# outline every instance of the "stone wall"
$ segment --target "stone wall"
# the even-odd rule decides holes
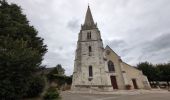
[[[149,85],[147,77],[143,75],[143,73],[139,70],[123,62],[122,63],[125,70],[125,72],[127,75],[128,85],[129,83],[132,87],[133,89],[134,87],[134,86],[132,82],[132,79],[136,79],[137,84],[139,89],[149,89],[150,85]]]
[[[112,88],[111,84],[110,83],[110,78],[108,78],[108,74],[106,72],[105,67],[105,63],[103,57],[103,52],[104,52],[102,40],[100,35],[100,31],[97,29],[93,29],[89,30],[81,30],[79,34],[78,44],[76,52],[75,63],[74,67],[73,80],[73,84],[72,86],[75,90],[75,88],[79,90],[80,89],[86,90],[87,89],[90,87],[91,88],[93,87],[94,89],[103,90],[110,88]],[[89,66],[92,66],[93,72],[93,77],[89,77]],[[88,40],[87,35],[90,31],[91,35],[91,39],[89,39]],[[89,50],[88,46],[91,46],[92,51],[90,53]],[[90,79],[92,80],[89,80]]]

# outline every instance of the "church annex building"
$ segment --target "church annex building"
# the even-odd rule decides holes
[[[76,91],[87,91],[91,89],[98,91],[113,91],[119,89],[121,90],[126,89],[150,89],[150,86],[147,78],[141,71],[130,65],[122,61],[121,59],[109,46],[103,47],[103,43],[101,37],[101,35],[96,23],[95,24],[91,13],[91,11],[89,5],[86,13],[85,20],[85,21],[81,28],[78,38],[74,64],[73,81],[71,90]]]

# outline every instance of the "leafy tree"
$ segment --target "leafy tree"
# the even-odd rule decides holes
[[[153,81],[157,80],[157,75],[158,77],[157,72],[157,71],[151,63],[145,62],[141,62],[143,63],[139,63],[137,66],[138,69],[141,70],[142,70],[143,74],[147,76],[149,81]]]
[[[169,87],[170,75],[170,63],[166,63],[162,64],[152,65],[153,64],[146,62],[142,62],[144,63],[140,63],[136,66],[138,66],[138,69],[142,70],[145,76],[146,75],[147,76],[149,81],[151,82],[152,81],[156,81],[157,83],[158,86],[159,84],[158,85],[159,82],[157,81],[166,81]]]
[[[22,98],[26,93],[29,88],[30,84],[30,82],[32,79],[37,70],[40,68],[41,62],[43,60],[43,56],[47,50],[45,45],[43,43],[43,39],[39,37],[37,37],[37,32],[32,25],[31,27],[25,15],[23,15],[20,7],[15,4],[9,4],[4,0],[0,0],[0,99],[11,100],[18,100]]]
[[[57,64],[59,65],[56,65],[56,67],[54,67],[52,71],[51,70],[50,74],[63,75],[65,74],[65,72],[64,68],[62,68],[61,64]]]
[[[166,63],[168,64],[157,64],[156,67],[158,71],[159,69],[159,81],[166,81],[169,87],[170,75],[170,63]]]
[[[60,86],[65,83],[65,74],[64,76],[65,71],[64,68],[62,68],[61,64],[57,64],[59,65],[55,65],[57,66],[55,67],[51,70],[47,76],[49,81],[52,82],[54,81]]]
[[[67,76],[66,77],[64,68],[61,68],[63,67],[59,64],[51,70],[47,76],[49,82],[52,83],[50,82],[55,82],[57,84],[57,88],[61,89],[63,85],[64,86],[65,84],[70,85],[72,84],[72,76]]]
[[[30,82],[27,92],[25,96],[26,97],[30,98],[31,97],[35,97],[39,95],[40,95],[40,94],[43,90],[45,86],[45,79],[44,81],[45,78],[38,76],[37,76],[33,77],[33,78]]]

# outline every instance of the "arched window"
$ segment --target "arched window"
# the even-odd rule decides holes
[[[89,66],[89,77],[93,77],[93,71],[92,66]]]
[[[108,63],[108,68],[109,72],[115,71],[114,64],[113,62],[109,60]]]
[[[87,35],[87,39],[91,39],[91,32],[88,32]]]
[[[92,52],[92,49],[90,45],[89,48],[89,52]]]

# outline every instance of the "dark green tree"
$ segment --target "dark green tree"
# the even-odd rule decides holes
[[[170,75],[170,63],[165,64],[167,63],[164,64],[157,64],[156,67],[158,71],[159,69],[159,81],[166,81],[169,87]]]
[[[37,37],[37,32],[32,25],[31,27],[26,17],[22,12],[21,8],[15,4],[9,4],[4,0],[0,0],[0,99],[3,100],[18,100],[22,99],[23,96],[26,95],[28,89],[30,85],[30,83],[37,70],[40,68],[41,62],[43,60],[42,56],[43,57],[47,50],[45,45],[43,43],[43,39],[39,37]]]
[[[40,94],[43,90],[45,86],[45,79],[44,81],[45,78],[41,76],[40,78],[40,76],[36,77],[38,76],[34,77],[33,78],[30,82],[30,85],[29,86],[25,97],[35,97],[39,95],[40,95]]]
[[[59,65],[56,65],[56,67],[54,67],[50,73],[50,74],[63,75],[65,74],[65,72],[64,68],[62,68],[61,64],[57,64]]]
[[[68,76],[65,75],[65,69],[60,65],[62,64],[57,64],[59,65],[55,65],[57,66],[53,68],[47,75],[47,76],[49,83],[55,82],[57,84],[57,88],[61,89],[63,85],[64,86],[66,84],[71,85],[72,81],[72,78]]]
[[[158,72],[154,66],[153,65],[153,64],[146,62],[141,62],[143,63],[139,63],[137,66],[137,68],[143,72],[143,74],[147,76],[149,81],[156,81],[157,79],[158,74],[157,76],[157,74]]]

